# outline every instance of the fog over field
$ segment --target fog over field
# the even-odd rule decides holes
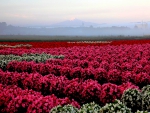
[[[147,27],[145,24],[146,23],[141,23],[134,26],[133,28],[129,26],[110,26],[103,24],[98,24],[89,22],[85,22],[77,20],[72,20],[74,21],[67,21],[56,24],[54,24],[50,26],[46,26],[42,27],[38,26],[22,27],[9,25],[8,26],[6,22],[1,22],[0,25],[0,35],[36,35],[53,36],[121,36],[119,35],[126,36],[149,36],[150,34],[150,29],[147,23]],[[76,22],[77,21],[79,22]]]

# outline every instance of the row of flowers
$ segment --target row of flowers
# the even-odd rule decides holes
[[[48,42],[44,41],[38,42],[0,42],[1,45],[7,45],[5,44],[13,46],[15,45],[22,44],[26,45],[27,44],[29,44],[33,46],[31,47],[38,48],[47,48],[62,47],[66,47],[81,46],[87,46],[89,45],[94,46],[98,46],[109,45],[107,44],[112,45],[116,45],[129,44],[127,45],[135,44],[139,44],[150,43],[150,40],[118,40],[114,41],[83,41],[81,44],[81,41],[74,41],[70,42],[66,41],[60,42],[59,41],[55,42]]]
[[[132,113],[148,113],[150,110],[150,100],[149,102],[150,96],[150,85],[147,85],[142,88],[140,92],[138,89],[128,89],[124,91],[122,96],[121,97],[120,101],[118,100],[114,100],[113,103],[108,103],[104,106],[102,107],[95,103],[94,102],[85,104],[79,109],[74,107],[70,105],[60,106],[55,107],[49,112],[52,113],[70,112],[73,113]]]
[[[22,90],[22,89],[14,85],[5,86],[5,85],[0,84],[0,112],[3,113],[37,113],[47,113],[54,107],[58,105],[65,105],[70,104],[74,106],[75,107],[79,108],[80,106],[77,102],[66,97],[64,98],[58,98],[54,95],[43,96],[38,92],[34,92],[36,91],[25,89],[27,90]]]
[[[4,69],[5,70],[7,64],[12,61],[25,61],[30,62],[28,61],[33,61],[37,63],[42,62],[46,62],[47,59],[62,59],[65,57],[62,55],[58,55],[60,56],[43,53],[41,54],[36,53],[38,54],[23,54],[22,56],[12,55],[13,54],[7,55],[0,55],[0,68]]]
[[[121,84],[122,85],[117,85],[110,83],[106,83],[102,85],[100,84],[95,80],[90,79],[83,81],[77,78],[75,79],[69,80],[64,76],[59,76],[57,77],[51,74],[47,75],[43,77],[43,76],[37,73],[33,73],[29,74],[25,73],[20,73],[4,72],[0,72],[0,83],[4,84],[5,85],[16,85],[21,88],[24,89],[31,89],[35,91],[41,92],[41,94],[45,96],[48,95],[54,94],[59,97],[68,97],[73,99],[77,101],[82,104],[89,102],[95,101],[96,102],[103,105],[107,103],[111,102],[115,99],[120,99],[122,94],[123,94],[123,91],[129,88],[132,88],[139,89],[139,87],[129,82]]]
[[[56,58],[54,57],[58,58],[57,57],[59,58],[59,56],[48,54],[44,53],[38,54],[40,53],[32,53],[28,54],[22,54],[21,56],[17,55],[10,54],[8,55],[0,55],[0,59],[6,61],[4,60],[8,61],[6,60],[11,61],[15,60],[18,61],[24,61],[22,60],[27,61],[36,61],[34,60],[39,58],[40,60],[40,58],[43,59],[45,58],[45,60],[52,58]]]
[[[140,111],[142,110],[138,110],[134,112],[132,112],[132,109],[127,107],[126,105],[119,100],[116,99],[113,103],[109,103],[102,107],[101,107],[93,102],[91,103],[84,104],[83,107],[82,105],[80,109],[79,109],[71,105],[67,105],[63,106],[58,105],[58,106],[53,108],[53,109],[50,110],[50,113],[149,113],[148,110],[144,111],[146,110]]]
[[[9,48],[31,48],[33,46],[29,44],[20,44],[12,45],[4,44],[0,44],[0,49]]]
[[[146,43],[144,44],[140,44],[126,45],[122,45],[114,46],[110,45],[104,46],[89,46],[83,47],[81,46],[67,47],[68,48],[64,47],[50,48],[36,48],[26,49],[22,48],[22,52],[21,50],[20,52],[21,49],[17,48],[16,49],[10,48],[2,50],[4,49],[2,49],[0,50],[0,54],[14,54],[19,55],[17,54],[32,53],[37,53],[37,52],[41,53],[43,52],[48,53],[52,53],[54,52],[58,54],[60,53],[62,54],[63,52],[63,55],[67,55],[67,56],[71,54],[71,55],[75,55],[77,56],[85,54],[86,55],[93,56],[98,55],[102,56],[102,52],[105,55],[112,55],[116,54],[116,53],[120,55],[123,54],[128,51],[128,54],[125,55],[127,56],[131,54],[136,54],[142,51],[145,54],[145,55],[148,54],[150,44]],[[85,51],[85,53],[82,52]],[[145,50],[143,51],[141,50]]]
[[[9,44],[10,46],[11,47],[16,45],[14,44],[18,45],[23,44],[29,43],[28,44],[32,45],[32,48],[47,48],[62,47],[66,47],[81,46],[89,46],[87,45],[96,46],[102,46],[107,45],[111,43],[111,41],[104,41],[104,43],[101,41],[90,41],[82,42],[82,43],[78,41],[74,42],[62,41],[64,42],[46,42],[43,41],[39,42],[17,42],[19,43],[15,42],[0,42],[1,45],[4,45]],[[23,45],[22,48],[24,48]]]
[[[144,68],[140,67],[138,68],[136,67],[131,70],[130,71],[131,67],[128,71],[128,67],[124,66],[120,67],[121,69],[116,68],[110,68],[109,70],[105,70],[107,69],[101,67],[95,68],[92,66],[93,67],[82,68],[83,66],[85,67],[86,65],[81,62],[80,63],[80,67],[71,67],[63,65],[59,65],[59,62],[56,61],[64,61],[62,60],[49,60],[48,62],[44,63],[39,63],[22,61],[23,62],[13,61],[11,62],[6,65],[6,72],[16,72],[20,73],[25,72],[29,74],[36,73],[42,74],[40,75],[42,76],[46,76],[44,75],[52,74],[56,76],[64,76],[68,78],[66,79],[72,80],[70,79],[78,78],[82,80],[85,80],[90,79],[97,80],[100,84],[109,83],[107,82],[113,83],[118,85],[123,83],[126,82],[131,82],[135,84],[140,87],[142,87],[149,84],[150,82],[150,75],[149,77],[150,71],[150,65],[145,66]],[[104,66],[106,66],[105,64]]]
[[[65,113],[69,112],[76,113],[95,112],[99,113],[110,112],[117,112],[132,113],[130,112],[137,113],[143,113],[143,112],[138,111],[141,110],[145,111],[144,113],[149,113],[147,111],[150,111],[149,105],[150,93],[150,87],[149,85],[144,87],[140,90],[135,88],[134,89],[131,87],[127,89],[123,92],[123,94],[120,99],[121,101],[115,99],[110,102],[106,102],[108,103],[104,105],[99,104],[101,103],[90,102],[83,104],[82,105],[80,109],[80,104],[72,99],[67,98],[69,97],[61,98],[57,98],[54,94],[46,96],[42,96],[39,92],[34,92],[36,91],[25,89],[27,90],[23,90],[14,85],[10,85],[8,86],[0,84],[0,92],[1,90],[0,97],[0,112],[3,113],[21,113],[19,112],[26,113],[48,113],[50,110],[50,113],[59,113],[63,112]]]

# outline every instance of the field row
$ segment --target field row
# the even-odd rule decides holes
[[[3,113],[37,113],[47,113],[54,107],[58,105],[65,105],[70,104],[78,108],[81,106],[77,103],[77,102],[66,97],[67,98],[57,98],[55,95],[43,96],[38,92],[34,92],[36,91],[25,89],[27,90],[22,90],[22,89],[14,85],[9,85],[7,86],[0,84],[0,112]]]
[[[35,73],[30,74],[24,73],[3,72],[2,72],[0,72],[0,83],[4,84],[5,85],[16,85],[21,88],[24,89],[31,89],[35,91],[39,92],[43,95],[49,95],[54,94],[59,97],[66,97],[66,96],[75,100],[82,104],[94,101],[102,105],[106,104],[108,102],[113,102],[115,98],[116,99],[120,99],[122,94],[123,94],[123,91],[129,88],[139,89],[139,87],[134,85],[131,83],[127,82],[120,85],[110,84],[112,83],[106,83],[102,85],[97,82],[97,81],[89,79],[84,81],[81,80],[77,78],[76,79],[68,80],[66,77],[62,76],[57,77],[53,75],[47,75],[43,77],[42,75]]]
[[[119,69],[115,69],[111,68],[107,71],[107,70],[101,67],[96,68],[92,67],[84,68],[82,66],[72,67],[60,65],[57,65],[59,60],[53,60],[51,64],[49,60],[49,62],[44,64],[44,63],[27,62],[25,61],[21,62],[15,61],[10,62],[6,65],[0,68],[4,71],[3,74],[4,72],[7,76],[7,72],[16,72],[21,74],[22,73],[29,73],[27,74],[37,73],[41,76],[45,76],[51,74],[57,77],[62,76],[63,76],[70,80],[77,78],[84,81],[90,79],[98,81],[98,83],[102,84],[107,83],[111,83],[119,85],[127,82],[131,82],[135,84],[140,87],[142,87],[149,84],[150,83],[149,68],[150,67],[145,66],[144,68],[140,67],[140,68],[135,67],[132,69],[133,68],[128,69],[130,68],[124,66]],[[54,62],[55,61],[57,62]]]
[[[63,98],[59,98],[54,95],[54,94],[46,96],[41,95],[41,93],[26,89],[24,90],[14,85],[4,85],[0,84],[0,112],[3,113],[20,113],[18,112],[27,113],[49,113],[51,110],[51,113],[60,113],[64,111],[65,113],[69,112],[70,113],[75,113],[94,112],[102,113],[107,112],[112,112],[135,113],[141,113],[145,112],[144,113],[149,113],[147,111],[150,111],[149,104],[150,102],[148,101],[150,98],[150,85],[146,86],[141,89],[141,91],[135,88],[129,88],[124,91],[120,99],[120,101],[115,99],[101,107],[99,103],[91,102],[84,104],[82,104],[80,109],[80,104],[73,99],[69,99],[68,97]],[[108,95],[110,96],[108,90],[112,91],[113,90],[107,88],[103,94],[108,94],[104,96],[108,98],[109,100]],[[140,112],[135,112],[139,110],[143,110],[144,111]],[[113,97],[116,95],[110,95]],[[116,93],[118,92],[114,92],[112,93]]]
[[[28,45],[26,44],[31,45],[26,47],[29,48],[47,48],[62,47],[66,47],[81,46],[97,46],[112,45],[120,45],[125,44],[129,45],[136,44],[141,44],[150,43],[150,40],[146,39],[148,40],[144,39],[146,40],[119,40],[113,41],[115,40],[111,41],[64,41],[60,42],[58,41],[50,42],[46,41],[28,42],[19,42],[21,41],[17,42],[0,42],[0,45],[6,45],[6,44],[10,46],[10,47],[13,46],[21,44],[21,45],[23,44],[24,45]],[[6,47],[1,47],[1,49],[4,48]]]

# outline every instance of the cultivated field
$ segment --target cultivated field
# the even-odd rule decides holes
[[[3,113],[70,113],[146,113],[150,111],[150,39],[140,40],[112,40],[94,40],[89,41],[85,40],[76,41],[78,40],[61,41],[43,41],[35,40],[37,41],[30,40],[26,41],[20,40],[15,41],[2,40],[0,43],[0,112]]]

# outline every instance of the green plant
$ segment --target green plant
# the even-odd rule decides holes
[[[43,62],[44,63],[49,59],[63,59],[64,57],[65,56],[61,55],[58,56],[44,53],[38,54],[40,53],[37,53],[33,54],[35,53],[28,54],[24,53],[26,54],[22,54],[22,56],[12,55],[14,54],[4,55],[0,55],[0,68],[4,70],[5,70],[6,67],[9,62],[14,61],[28,61],[26,62],[35,61],[37,63]]]
[[[62,106],[59,105],[57,106],[52,109],[51,110],[49,113],[79,113],[78,109],[71,105],[66,105],[62,107]]]
[[[144,95],[149,92],[150,92],[150,85],[146,85],[148,86],[144,86],[142,89],[142,92],[140,92]]]
[[[134,113],[149,113],[146,111],[141,111],[138,110],[138,111]]]
[[[142,95],[140,91],[136,89],[126,89],[128,90],[124,91],[123,96],[122,94],[121,100],[123,103],[123,104],[132,109],[133,112],[136,112],[137,110],[141,110],[142,106]]]
[[[7,65],[8,61],[2,60],[0,60],[0,68],[4,70],[5,70]]]
[[[150,92],[148,92],[144,94],[142,98],[142,109],[145,110],[150,111]]]
[[[122,102],[119,102],[121,101],[116,99],[113,103],[106,104],[105,106],[101,108],[99,113],[131,113],[131,109],[126,107]]]
[[[83,104],[79,111],[79,113],[99,113],[100,112],[100,108],[101,108],[99,105],[94,102],[90,102],[92,103]]]

